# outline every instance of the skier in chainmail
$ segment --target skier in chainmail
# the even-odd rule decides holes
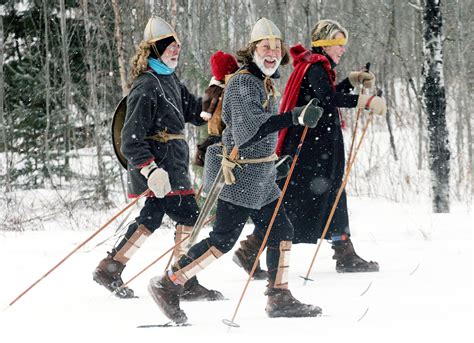
[[[280,195],[280,191],[275,180],[275,158],[274,152],[277,141],[277,130],[294,125],[305,125],[314,128],[323,111],[311,101],[306,106],[296,108],[292,111],[277,115],[276,92],[271,79],[278,77],[278,65],[289,63],[288,51],[283,44],[280,31],[270,19],[262,18],[254,26],[248,46],[236,53],[243,67],[228,81],[224,94],[222,117],[226,127],[223,133],[222,145],[209,146],[205,160],[205,188],[209,189],[221,167],[225,178],[225,185],[217,201],[216,220],[209,237],[194,245],[164,275],[156,277],[150,280],[149,290],[154,300],[165,315],[178,324],[187,323],[186,314],[180,308],[180,295],[186,282],[215,260],[232,249],[248,219],[251,218],[257,230],[263,236],[266,232]],[[322,313],[319,307],[302,303],[293,297],[288,288],[288,269],[293,229],[282,206],[276,216],[268,241],[267,258],[268,276],[266,313],[270,317],[312,317]]]

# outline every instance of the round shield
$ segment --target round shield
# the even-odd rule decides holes
[[[127,170],[127,160],[120,150],[121,144],[121,132],[124,125],[126,113],[127,105],[127,98],[125,95],[121,100],[117,106],[114,113],[112,123],[112,141],[115,154],[118,160],[123,167]]]

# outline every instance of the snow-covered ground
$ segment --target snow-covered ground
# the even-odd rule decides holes
[[[222,291],[230,300],[221,302],[198,302],[181,304],[193,326],[177,328],[136,328],[140,325],[166,323],[166,319],[160,312],[146,290],[148,279],[163,272],[168,255],[130,284],[140,298],[123,300],[114,297],[92,281],[91,272],[113,243],[115,238],[100,246],[94,246],[114,232],[114,224],[97,236],[12,306],[7,306],[12,300],[94,232],[109,214],[89,218],[90,228],[82,230],[71,230],[56,222],[44,223],[42,231],[8,232],[0,231],[1,290],[0,297],[0,334],[0,342],[175,342],[240,342],[244,339],[272,341],[285,341],[307,339],[312,342],[471,342],[473,338],[471,326],[473,322],[473,267],[472,238],[473,220],[472,209],[463,204],[453,204],[451,214],[432,215],[430,202],[403,204],[383,200],[351,197],[349,201],[353,239],[357,251],[363,258],[377,260],[381,266],[380,273],[336,274],[329,244],[323,243],[311,275],[314,281],[305,285],[299,276],[306,274],[316,245],[293,245],[290,278],[290,287],[294,295],[302,301],[319,305],[323,310],[323,317],[299,319],[269,319],[265,313],[265,281],[251,281],[235,321],[242,327],[229,329],[220,320],[232,317],[246,281],[246,274],[232,262],[230,252],[199,275],[202,284]],[[172,230],[163,229],[156,232],[137,253],[124,271],[124,280],[128,280],[172,245]],[[247,225],[244,233],[251,231],[252,225]]]

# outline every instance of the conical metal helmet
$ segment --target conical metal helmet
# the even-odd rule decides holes
[[[144,33],[144,41],[151,43],[170,37],[174,37],[175,41],[180,45],[180,42],[174,29],[166,21],[159,17],[151,17],[148,22],[145,28]]]
[[[270,48],[274,49],[276,45],[274,40],[278,39],[282,40],[282,36],[280,31],[276,25],[272,21],[268,19],[263,17],[257,21],[252,30],[251,34],[250,43],[256,42],[264,39],[268,39],[270,43]]]

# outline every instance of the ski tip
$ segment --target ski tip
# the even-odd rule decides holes
[[[239,327],[241,326],[236,323],[232,321],[227,319],[223,319],[222,322],[226,325],[230,327],[240,328]]]

